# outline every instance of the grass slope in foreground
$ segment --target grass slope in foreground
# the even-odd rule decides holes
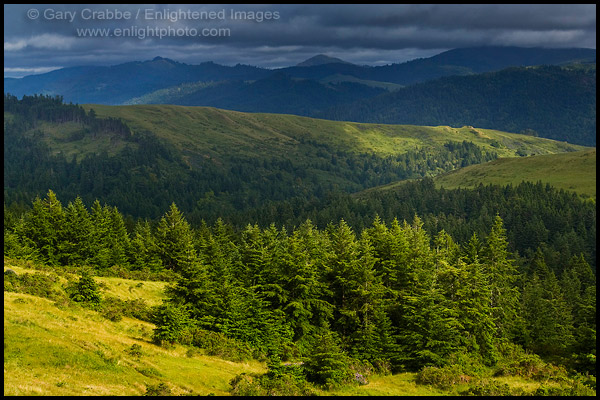
[[[168,348],[158,346],[151,342],[153,324],[126,317],[117,322],[107,320],[97,312],[77,306],[60,304],[48,299],[27,294],[4,291],[4,395],[52,395],[56,396],[83,395],[144,395],[149,387],[156,387],[163,382],[171,391],[171,395],[229,395],[231,378],[241,373],[266,373],[266,364],[258,361],[234,362],[204,355],[202,349],[179,345]],[[400,373],[386,376],[371,375],[368,385],[341,387],[328,391],[315,388],[316,395],[369,396],[434,396],[455,395],[469,386],[462,383],[447,391],[428,385],[416,384],[416,373]],[[163,297],[164,282],[141,281],[107,277],[94,277],[104,287],[103,294],[115,296],[125,300],[135,297],[145,299],[149,305],[159,304]],[[498,382],[530,392],[540,387],[540,382],[511,376],[495,378]],[[10,268],[18,274],[31,273],[49,273],[47,268],[41,271],[26,261],[4,259],[4,270]],[[66,283],[68,274],[61,271],[56,287]],[[136,355],[130,351],[134,345],[140,346]]]
[[[51,300],[26,294],[4,291],[4,395],[143,395],[149,387],[165,383],[173,395],[193,394],[198,395],[228,395],[230,379],[241,373],[265,372],[264,363],[256,361],[238,363],[204,355],[201,350],[188,354],[189,347],[179,345],[166,349],[150,342],[154,324],[126,317],[117,323],[106,319],[97,312],[79,307],[59,307]],[[165,282],[143,282],[116,278],[94,277],[98,282],[107,285],[105,293],[126,300],[134,296],[144,299],[150,306],[161,303]],[[5,269],[10,268],[19,274],[40,272],[21,267],[10,261],[5,260]],[[129,352],[133,345],[141,345],[141,355],[133,355]]]

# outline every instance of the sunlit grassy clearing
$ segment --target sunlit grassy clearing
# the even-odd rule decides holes
[[[49,300],[23,294],[4,292],[4,338],[5,342],[4,375],[4,395],[139,395],[144,393],[147,386],[165,382],[175,394],[227,394],[230,380],[237,374],[243,372],[264,372],[264,365],[258,362],[236,363],[202,355],[187,356],[188,348],[179,345],[167,350],[149,342],[154,325],[125,317],[120,322],[110,322],[95,312],[77,308],[59,309]],[[143,355],[138,359],[126,352],[134,344],[140,345]]]

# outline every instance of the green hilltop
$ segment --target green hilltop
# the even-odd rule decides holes
[[[487,129],[479,129],[471,127],[453,128],[446,126],[429,127],[424,126],[378,124],[335,121],[280,114],[246,113],[203,107],[160,105],[110,106],[100,105],[84,105],[85,110],[94,109],[99,117],[114,117],[123,119],[134,130],[148,130],[169,141],[179,148],[188,152],[211,153],[224,157],[232,154],[271,155],[283,157],[301,156],[297,145],[300,140],[313,140],[346,151],[384,156],[401,154],[409,150],[438,147],[449,141],[469,141],[485,149],[497,152],[500,157],[515,157],[520,149],[528,154],[545,154],[577,150],[585,147],[542,138]]]

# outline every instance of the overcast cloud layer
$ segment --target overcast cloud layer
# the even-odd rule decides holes
[[[403,62],[420,57],[428,57],[452,48],[490,45],[559,48],[575,47],[596,48],[596,4],[534,5],[338,5],[139,5],[44,5],[4,5],[4,77],[18,77],[63,67],[83,65],[112,65],[130,61],[141,61],[160,56],[191,64],[212,61],[223,65],[247,64],[270,68],[294,65],[312,56],[322,53],[358,64],[378,65]]]

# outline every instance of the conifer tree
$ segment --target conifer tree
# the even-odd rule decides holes
[[[111,250],[108,244],[108,239],[111,226],[111,212],[109,207],[107,206],[102,207],[99,201],[96,199],[91,208],[92,231],[91,240],[92,256],[90,260],[91,264],[103,269],[111,266]]]
[[[350,352],[359,359],[373,361],[385,359],[393,349],[391,325],[389,319],[386,314],[385,299],[386,290],[375,270],[374,265],[377,260],[374,256],[374,250],[367,231],[363,229],[358,244],[358,258],[352,278],[350,309],[355,310],[359,323],[358,329],[350,335]]]
[[[129,235],[125,226],[122,214],[118,210],[116,207],[109,207],[107,214],[108,216],[108,229],[107,236],[105,239],[110,250],[110,265],[128,266],[128,257],[130,242]]]
[[[36,198],[31,211],[26,216],[23,230],[23,234],[29,238],[35,245],[44,261],[52,265],[56,265],[66,261],[60,251],[61,245],[65,232],[65,213],[61,204],[52,190],[49,190],[46,198],[43,200]]]
[[[99,308],[102,299],[99,286],[93,278],[91,274],[87,269],[82,269],[80,277],[78,281],[70,285],[67,289],[71,298],[75,301],[83,303],[92,308]]]
[[[467,351],[480,355],[486,364],[493,365],[497,360],[494,335],[496,328],[494,323],[491,305],[491,295],[489,275],[485,274],[483,267],[477,258],[472,262],[467,264],[460,260],[458,268],[461,272],[461,281],[456,292],[456,301],[459,313],[458,318],[462,326]]]
[[[192,231],[188,223],[183,216],[174,203],[172,203],[169,210],[161,219],[157,228],[156,238],[160,256],[164,267],[173,271],[179,272],[191,266],[196,259],[196,251],[194,247]]]
[[[589,360],[591,359],[590,355],[595,355],[596,349],[596,292],[595,277],[590,266],[585,260],[582,255],[572,257],[562,275],[560,285],[563,291],[571,313],[573,317],[573,335],[574,335],[572,352],[576,354],[578,364],[580,364],[579,368],[589,372],[596,368]]]
[[[333,387],[351,380],[351,372],[349,368],[349,361],[347,355],[341,348],[339,339],[326,325],[318,330],[314,335],[310,353],[305,358],[303,367],[308,380],[326,387]]]
[[[526,347],[541,355],[547,355],[560,356],[564,354],[566,349],[573,344],[573,320],[572,315],[555,275],[546,265],[543,256],[539,250],[534,261],[533,275],[524,285],[522,298],[524,318],[526,323],[525,342]]]
[[[320,258],[320,254],[323,250],[322,242],[319,237],[319,233],[314,227],[311,221],[307,220],[303,223],[288,237],[280,259],[280,273],[282,278],[283,300],[282,308],[294,332],[294,341],[301,341],[312,334],[317,328],[325,325],[332,316],[333,305],[326,300],[329,295],[330,291],[325,283],[320,277],[320,271],[325,260]]]
[[[508,247],[508,243],[502,219],[496,214],[493,226],[487,240],[482,252],[483,254],[482,261],[489,285],[490,293],[490,305],[492,314],[493,322],[496,328],[495,336],[510,339],[514,331],[514,327],[519,325],[518,321],[519,317],[517,313],[519,300],[519,292],[516,286],[517,274],[517,269],[513,262],[509,257]]]
[[[132,267],[139,270],[147,270],[155,272],[159,271],[163,269],[162,261],[160,257],[160,253],[158,245],[149,222],[145,221],[136,223],[136,224],[131,242],[129,259],[131,260]]]
[[[335,306],[333,322],[332,328],[339,333],[343,339],[347,338],[350,332],[354,332],[359,326],[359,318],[357,314],[357,310],[352,308],[353,296],[352,291],[356,288],[357,284],[356,279],[356,274],[358,259],[358,252],[356,240],[353,232],[343,219],[337,226],[329,225],[328,230],[330,241],[330,251],[328,255],[326,277],[331,292],[330,303]]]
[[[65,238],[61,252],[64,254],[69,265],[82,265],[87,263],[93,257],[91,237],[93,228],[90,214],[78,195],[74,202],[70,202],[67,207],[65,213],[66,225]]]

